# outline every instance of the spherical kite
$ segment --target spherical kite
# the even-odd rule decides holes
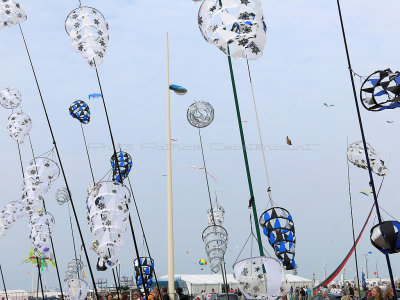
[[[87,199],[87,217],[89,228],[94,240],[92,248],[105,263],[107,266],[112,267],[118,263],[118,252],[122,245],[122,234],[126,231],[129,213],[129,207],[131,194],[128,188],[124,185],[116,181],[101,181],[91,189]]]
[[[237,262],[233,265],[234,275],[240,290],[244,295],[246,299],[275,299],[281,296],[281,289],[283,285],[287,280],[283,268],[282,263],[278,260],[274,258],[264,257],[254,257],[246,259]]]
[[[374,72],[374,73],[367,77],[362,86],[360,92],[360,97],[362,105],[369,111],[381,111],[387,109],[392,109],[400,107],[400,72],[393,72],[389,69],[387,69],[383,71],[382,70]]]
[[[79,259],[73,259],[67,264],[66,273],[65,271],[64,281],[66,282],[70,280],[71,279],[80,277],[79,276],[79,274],[81,274],[84,267],[84,263]]]
[[[67,189],[68,188],[62,187],[58,189],[56,193],[56,199],[59,205],[62,205],[70,201],[70,197]]]
[[[295,268],[295,245],[296,243],[294,223],[291,214],[286,209],[279,207],[273,207],[262,214],[259,220],[259,224],[263,229],[264,234],[267,236],[270,244],[273,248],[276,256],[283,264],[286,270],[291,270]]]
[[[214,119],[214,109],[210,103],[203,101],[196,101],[188,108],[187,113],[187,118],[189,123],[193,126],[197,128],[202,128],[206,127],[211,124]]]
[[[348,148],[347,153],[348,160],[359,168],[368,169],[367,161],[366,160],[364,146],[362,140],[351,144]],[[388,172],[388,168],[384,165],[384,161],[380,159],[373,147],[367,143],[368,156],[370,161],[371,171],[380,176],[386,176]]]
[[[144,293],[146,288],[148,290],[150,289],[153,282],[154,268],[154,262],[152,258],[148,257],[140,257],[140,264],[137,259],[134,261],[135,275],[136,284],[143,294]],[[142,276],[141,274],[143,274],[143,278]]]
[[[371,230],[370,236],[371,242],[378,250],[385,254],[391,254],[400,252],[400,223],[396,221],[385,221],[374,226]]]
[[[207,265],[207,263],[206,259],[200,259],[199,261],[199,265]]]
[[[220,270],[224,257],[227,248],[228,236],[227,232],[224,227],[217,225],[208,226],[203,232],[202,237],[204,243],[207,256],[212,272],[216,273]]]
[[[16,112],[10,115],[8,119],[8,122],[7,129],[11,137],[19,143],[23,143],[26,136],[30,133],[32,126],[32,122],[29,116],[21,111],[20,112]]]
[[[83,124],[88,124],[90,121],[90,111],[89,107],[84,101],[80,100],[76,100],[70,105],[69,109],[70,115],[74,118],[78,120]]]
[[[0,30],[1,28],[21,23],[26,20],[27,17],[24,11],[20,6],[18,2],[17,4],[14,0],[4,0],[0,1]]]
[[[64,287],[64,290],[68,297],[68,300],[83,300],[87,298],[89,290],[88,284],[83,280],[75,278],[67,281]]]
[[[94,8],[83,6],[73,10],[68,16],[65,23],[65,28],[72,41],[72,46],[76,52],[80,53],[88,62],[93,67],[98,67],[102,62],[107,49],[109,38],[108,29],[108,25],[103,15],[99,11]]]
[[[19,91],[15,89],[9,87],[5,89],[0,91],[0,103],[4,108],[9,109],[14,109],[18,107],[22,101],[21,95]]]
[[[115,155],[113,154],[110,160],[113,172],[113,180],[115,180],[121,182],[128,176],[131,170],[132,166],[132,159],[130,155],[126,152],[122,151],[118,151],[120,152],[117,152],[117,158],[119,159],[115,159]]]
[[[256,59],[262,56],[262,52],[266,42],[266,32],[267,28],[264,21],[261,3],[259,0],[228,0],[222,1],[222,7],[219,0],[204,0],[200,8],[198,15],[198,24],[201,32],[206,41],[216,46],[223,52],[228,55],[229,54],[236,59],[246,58],[247,59]]]
[[[210,207],[207,212],[208,216],[208,221],[209,225],[222,225],[224,221],[224,217],[225,211],[223,207],[219,205],[215,205],[217,206],[213,206],[213,210],[212,211]]]

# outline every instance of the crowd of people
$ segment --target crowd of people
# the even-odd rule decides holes
[[[349,300],[360,299],[360,295],[362,300],[396,300],[394,294],[393,289],[391,285],[373,286],[370,287],[368,286],[361,287],[359,294],[357,285],[349,284],[341,286],[339,285],[332,285],[330,289],[326,288],[322,289],[320,294],[323,300],[328,300],[332,299],[328,295],[341,296],[341,300]]]

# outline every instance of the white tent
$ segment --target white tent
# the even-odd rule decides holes
[[[290,274],[286,274],[286,276],[290,284],[293,288],[294,289],[297,287],[309,287],[311,290],[312,288],[312,280],[298,276]]]
[[[175,274],[175,278],[179,278],[186,282],[188,289],[190,294],[195,295],[199,295],[203,289],[206,293],[210,294],[213,288],[216,293],[222,293],[222,288],[223,282],[221,274],[209,274],[191,275]],[[238,288],[237,287],[236,281],[235,281],[232,274],[227,274],[227,282],[230,288],[234,289]],[[169,276],[165,275],[160,278],[167,279]]]
[[[210,274],[190,275],[176,274],[175,277],[176,279],[177,277],[186,282],[188,289],[190,294],[195,295],[199,295],[203,289],[208,294],[210,294],[213,288],[215,292],[220,293],[222,292],[222,288],[223,282],[221,274]],[[286,274],[287,278],[290,284],[293,288],[307,286],[312,288],[312,280],[290,274]],[[228,284],[231,289],[237,289],[237,284],[232,274],[227,274],[227,280]],[[160,278],[167,279],[169,276],[165,275]]]

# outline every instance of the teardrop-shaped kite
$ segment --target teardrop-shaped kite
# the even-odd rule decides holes
[[[189,123],[193,126],[197,128],[202,128],[206,127],[211,124],[214,119],[214,110],[213,106],[209,103],[204,101],[196,101],[188,108],[187,113],[187,119]]]
[[[11,137],[15,140],[20,144],[24,142],[25,137],[29,134],[32,128],[32,121],[29,116],[21,111],[13,113],[9,116],[8,121],[7,129]]]
[[[133,164],[131,156],[126,152],[122,151],[118,151],[120,152],[117,152],[117,160],[115,159],[115,155],[113,154],[110,160],[113,172],[113,180],[115,180],[121,182],[128,176],[132,168],[132,164]]]
[[[259,224],[263,229],[264,234],[268,237],[268,241],[274,250],[276,256],[283,264],[286,270],[291,270],[295,268],[295,243],[296,245],[295,229],[293,219],[290,213],[286,209],[279,207],[274,207],[269,209],[262,214],[259,220]]]
[[[396,221],[385,221],[372,227],[370,234],[371,243],[380,251],[385,254],[392,254],[400,252],[400,223]]]
[[[89,107],[84,101],[80,100],[76,100],[70,105],[69,109],[70,115],[74,118],[78,120],[83,124],[88,124],[90,121],[90,111]]]
[[[87,218],[90,231],[94,239],[92,244],[92,248],[105,263],[109,267],[115,266],[118,262],[118,252],[122,244],[122,234],[126,231],[129,213],[129,207],[131,194],[128,188],[124,185],[116,181],[101,181],[94,186],[90,191],[87,200]]]
[[[259,0],[236,0],[222,1],[222,7],[219,0],[204,0],[199,10],[198,17],[198,24],[201,32],[206,41],[217,46],[223,52],[228,55],[229,54],[236,59],[246,58],[247,59],[256,59],[262,56],[266,41],[266,34],[267,28],[264,21],[261,3]],[[228,53],[228,44],[230,50]]]
[[[17,4],[14,0],[2,0],[0,3],[0,30],[4,27],[5,27],[21,23],[27,19],[27,17],[24,11],[20,6],[18,2]]]
[[[148,257],[140,257],[140,265],[138,260],[136,259],[134,260],[135,276],[136,284],[142,293],[144,293],[146,288],[147,291],[148,290],[150,289],[153,282],[154,268],[154,261],[152,258]],[[141,274],[141,273],[143,273],[143,279]]]
[[[368,169],[367,161],[366,160],[364,146],[362,141],[352,143],[348,148],[347,153],[348,160],[359,168]],[[384,161],[380,159],[373,147],[367,143],[368,156],[370,161],[370,164],[372,169],[371,171],[380,176],[385,176],[388,174],[388,170],[384,163]]]
[[[217,273],[221,269],[221,265],[224,259],[224,256],[226,252],[228,240],[228,234],[225,228],[221,226],[217,225],[211,225],[204,230],[202,234],[202,238],[205,245],[205,248],[208,260],[210,263],[210,267],[212,272]]]
[[[265,257],[253,257],[236,262],[233,266],[234,272],[234,277],[240,290],[244,295],[246,299],[275,299],[282,295],[281,290],[287,281],[281,262],[275,258]]]
[[[99,11],[94,8],[83,6],[75,9],[69,14],[66,20],[65,25],[66,32],[70,36],[74,50],[82,55],[92,67],[98,67],[102,62],[107,49],[109,38],[108,29],[108,25],[103,15]]]
[[[19,91],[13,88],[8,87],[5,89],[0,91],[0,103],[4,108],[9,109],[15,109],[19,106],[22,101],[21,95]]]
[[[86,281],[79,279],[75,278],[67,281],[64,287],[64,289],[67,295],[69,300],[83,300],[87,298],[89,290],[88,283],[87,285]]]
[[[367,110],[372,111],[380,111],[388,109],[392,109],[400,107],[400,72],[393,72],[389,69],[384,70],[379,70],[368,76],[362,85],[360,92],[360,99],[362,104]]]

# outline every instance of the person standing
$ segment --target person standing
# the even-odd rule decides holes
[[[189,297],[187,295],[183,294],[183,289],[181,288],[177,288],[176,291],[177,295],[178,293],[179,299],[180,300],[189,300]]]
[[[372,299],[375,300],[383,300],[383,295],[381,290],[380,287],[376,286],[375,286],[372,291]]]
[[[352,299],[349,295],[349,290],[347,289],[343,289],[343,297],[342,295],[341,300],[352,300]]]
[[[386,288],[385,292],[383,296],[383,299],[386,300],[394,300],[394,294],[393,289],[391,285],[388,285]]]
[[[307,288],[307,294],[308,300],[311,300],[311,296],[312,292],[310,288],[308,286]]]
[[[161,288],[161,299],[164,300],[171,300],[168,294],[168,291],[167,286],[166,288],[165,286]]]

